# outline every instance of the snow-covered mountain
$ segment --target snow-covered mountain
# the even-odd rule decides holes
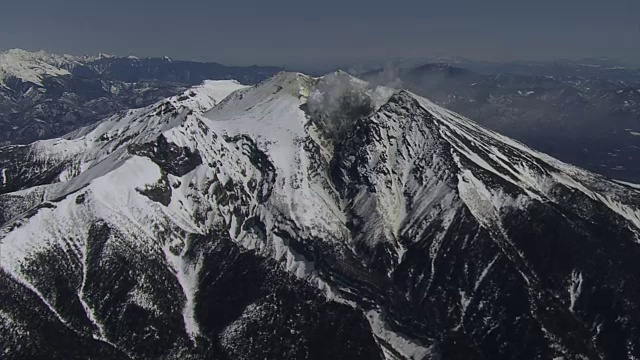
[[[0,86],[6,86],[5,81],[12,78],[42,86],[43,78],[70,75],[69,71],[64,68],[68,65],[78,63],[75,58],[67,55],[63,56],[52,55],[42,51],[38,52],[30,52],[19,49],[12,49],[5,52],[0,52]]]
[[[515,139],[564,161],[610,177],[632,182],[640,182],[640,169],[637,165],[640,154],[640,138],[632,134],[640,132],[640,88],[636,78],[630,74],[623,80],[608,79],[602,74],[582,73],[558,76],[551,66],[538,69],[542,76],[509,73],[512,67],[504,65],[498,74],[485,74],[462,67],[439,63],[429,63],[417,67],[403,68],[390,67],[360,75],[363,79],[380,84],[389,84],[407,89],[474,120],[483,126]]]
[[[281,73],[251,88],[231,81],[209,82],[146,108],[126,111],[61,138],[0,150],[2,228],[0,238],[0,334],[3,359],[37,358],[404,359],[629,359],[640,357],[640,264],[640,192],[634,186],[613,182],[539,153],[407,91],[374,86],[339,71],[317,79],[298,73]]]
[[[56,137],[109,116],[117,111],[149,105],[167,97],[180,93],[190,86],[201,83],[204,79],[235,79],[247,84],[254,84],[276,73],[281,69],[270,67],[231,67],[213,63],[174,61],[168,58],[153,58],[119,57],[101,54],[97,56],[75,56],[50,54],[42,51],[34,52],[14,49],[0,53],[0,145],[29,143],[36,140]]]

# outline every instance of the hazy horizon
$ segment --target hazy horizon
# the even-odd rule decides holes
[[[262,63],[256,62],[252,63],[248,62],[233,63],[220,61],[214,58],[210,59],[188,58],[177,56],[171,56],[162,54],[142,55],[134,53],[115,53],[106,51],[94,52],[65,52],[42,48],[29,48],[16,46],[14,47],[0,48],[0,52],[5,52],[14,49],[19,49],[34,53],[41,51],[51,54],[60,55],[83,56],[97,56],[101,54],[109,56],[120,57],[125,57],[132,56],[140,58],[161,58],[167,56],[172,60],[181,61],[189,61],[209,63],[218,63],[227,66],[268,66],[288,68],[315,68],[347,66],[372,66],[390,64],[397,62],[407,62],[413,64],[419,64],[423,61],[427,61],[439,58],[446,59],[458,59],[476,62],[499,63],[568,61],[577,62],[583,60],[605,60],[626,65],[640,66],[640,61],[634,62],[621,59],[604,56],[595,56],[568,58],[529,59],[521,58],[497,59],[486,59],[461,56],[454,54],[448,54],[428,55],[412,57],[391,57],[365,58],[355,57],[351,59],[340,60],[334,61],[330,60],[322,61],[315,63],[308,62],[296,63]]]

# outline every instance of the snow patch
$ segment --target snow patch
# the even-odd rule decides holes
[[[426,347],[420,344],[415,340],[410,339],[401,334],[395,332],[390,329],[383,319],[381,312],[377,310],[371,310],[366,313],[366,317],[371,327],[372,331],[382,348],[387,359],[398,359],[394,353],[398,353],[402,355],[404,359],[415,360],[419,360],[429,358],[435,354],[433,347]],[[384,341],[381,344],[380,340]],[[391,349],[388,348],[390,345]]]
[[[164,254],[174,273],[182,289],[186,299],[183,308],[183,316],[186,332],[195,343],[196,337],[200,335],[200,331],[195,314],[195,300],[198,287],[199,277],[199,273],[202,267],[202,260],[200,257],[195,261],[191,261],[185,258],[187,246],[184,246],[182,253],[176,256],[170,248],[170,244],[165,244],[163,247]]]
[[[574,270],[571,275],[570,286],[569,285],[570,304],[569,309],[573,314],[575,307],[576,301],[577,301],[582,291],[583,281],[583,277],[582,272],[577,272],[579,271]]]

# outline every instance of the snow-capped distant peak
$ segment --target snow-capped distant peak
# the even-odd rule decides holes
[[[66,55],[55,55],[49,54],[43,51],[35,52],[30,52],[20,49],[12,49],[5,52],[0,52],[0,85],[8,78],[12,77],[38,85],[42,85],[42,81],[46,77],[69,75],[69,71],[53,64],[62,64],[69,61],[73,61],[73,57]]]

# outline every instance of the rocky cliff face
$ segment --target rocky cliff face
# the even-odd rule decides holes
[[[282,73],[251,88],[228,82],[212,82],[146,108],[126,112],[62,138],[1,149],[2,203],[0,326],[4,358],[175,358],[442,359],[634,358],[640,355],[640,320],[637,280],[640,275],[640,193],[635,189],[568,165],[497,134],[409,92],[374,86],[339,72],[316,79],[297,73]]]

